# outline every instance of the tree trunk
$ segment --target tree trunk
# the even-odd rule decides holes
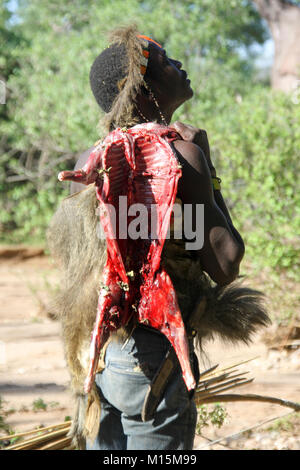
[[[293,5],[287,1],[281,0],[254,0],[261,15],[267,22],[273,38],[275,47],[275,54],[271,78],[271,84],[274,89],[279,89],[285,92],[291,92],[297,89],[300,85],[300,6]]]

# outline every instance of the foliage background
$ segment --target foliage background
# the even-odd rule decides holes
[[[6,83],[6,105],[0,105],[0,178],[1,208],[0,221],[2,242],[40,242],[44,240],[46,227],[59,200],[67,194],[68,188],[57,182],[58,170],[72,167],[79,153],[92,145],[98,138],[97,123],[101,115],[89,88],[88,74],[92,61],[108,43],[107,32],[119,25],[135,22],[140,30],[163,43],[169,56],[180,59],[189,74],[195,92],[194,97],[177,111],[175,118],[207,130],[217,171],[223,182],[223,193],[230,209],[235,224],[246,241],[246,258],[254,269],[271,268],[272,275],[279,276],[283,273],[295,280],[299,272],[299,252],[300,198],[297,183],[299,168],[300,129],[299,124],[300,114],[297,96],[285,95],[271,90],[268,78],[257,71],[255,45],[263,43],[270,37],[251,0],[175,0],[171,2],[164,0],[51,0],[2,1],[0,8],[0,79]]]

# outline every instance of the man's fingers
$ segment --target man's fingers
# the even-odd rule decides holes
[[[194,140],[195,138],[203,140],[207,139],[207,135],[206,130],[197,128],[191,125],[182,123],[183,122],[177,121],[169,127],[173,127],[184,139],[185,140]]]
[[[185,124],[179,121],[177,121],[170,127],[174,127],[179,131],[185,132],[188,131],[193,132],[197,131],[197,129],[191,125]]]
[[[178,121],[177,121],[172,125],[169,127],[174,128],[175,131],[178,132],[183,139],[183,140],[190,141],[192,142],[194,139],[197,132],[197,129],[192,126],[185,124],[182,123]]]

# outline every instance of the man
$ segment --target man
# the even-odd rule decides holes
[[[191,224],[195,226],[197,205],[204,204],[204,246],[192,254],[171,243],[165,245],[162,261],[173,281],[185,324],[189,344],[190,364],[196,381],[188,388],[184,370],[180,370],[181,359],[180,346],[175,359],[169,341],[176,347],[176,326],[171,337],[160,327],[154,328],[140,321],[126,324],[128,333],[127,340],[106,342],[104,370],[96,374],[95,383],[101,406],[100,428],[95,439],[88,438],[92,433],[87,433],[87,449],[110,450],[136,450],[141,449],[180,450],[192,449],[196,424],[196,408],[193,399],[193,390],[199,374],[193,348],[194,327],[197,329],[197,298],[201,297],[201,318],[207,311],[209,329],[215,311],[220,325],[223,317],[238,318],[240,310],[241,291],[233,290],[222,296],[222,286],[228,285],[237,277],[244,250],[242,238],[234,227],[220,191],[220,185],[211,161],[206,133],[176,122],[173,127],[177,134],[173,133],[166,150],[171,147],[182,171],[178,184],[176,196],[184,204],[191,204],[193,208]],[[166,132],[158,125],[169,126],[174,111],[194,94],[181,62],[169,58],[163,48],[152,39],[139,35],[133,27],[116,32],[112,45],[96,58],[90,73],[91,87],[98,103],[104,111],[107,130],[125,142],[127,135],[152,130],[152,121],[157,132]],[[100,268],[93,270],[100,247],[91,250],[84,238],[73,236],[79,225],[86,231],[88,217],[81,223],[82,211],[77,207],[86,207],[80,201],[87,192],[82,191],[67,201],[72,207],[72,242],[68,241],[70,254],[65,255],[67,267],[69,285],[63,298],[62,308],[65,312],[65,337],[72,336],[67,351],[71,368],[79,377],[80,352],[82,348],[80,322],[88,323],[84,315],[88,315],[90,300],[85,291],[95,291],[92,282]],[[73,181],[71,189],[73,193],[83,188],[78,182],[94,182],[102,188],[104,183],[99,182],[99,163],[103,155],[110,155],[97,145],[81,155],[74,172],[63,172],[61,179]],[[254,325],[264,325],[267,320],[263,311],[253,299],[255,292],[243,291],[244,301],[243,306],[248,325],[243,319],[243,326],[224,327],[224,335],[231,339],[247,341]],[[66,244],[66,237],[70,237],[71,229],[66,229],[69,209],[56,219],[57,226],[63,220],[58,241],[54,235],[56,246]],[[208,283],[203,271],[216,283],[219,290],[205,289],[216,294],[219,299],[206,302],[201,287]],[[165,379],[157,371],[166,365],[166,355],[173,358]],[[89,418],[92,408],[88,400],[86,421],[97,421],[98,416],[95,410],[93,420]],[[172,269],[173,253],[180,250],[177,268]],[[97,189],[100,201],[106,191]],[[159,382],[158,399],[153,391]],[[85,255],[85,248],[87,253],[84,260],[79,253],[80,248]],[[89,378],[94,378],[95,363]],[[99,342],[95,326],[93,336]],[[217,333],[223,334],[222,327],[218,326]],[[193,329],[186,323],[191,318]],[[98,400],[94,394],[91,404]],[[200,330],[206,330],[202,322]],[[77,390],[81,387],[77,379]]]
[[[180,123],[175,123],[174,128],[182,136],[182,140],[175,141],[174,146],[183,171],[182,177],[179,181],[178,196],[184,204],[204,204],[205,212],[205,243],[199,254],[203,268],[217,284],[227,284],[231,282],[238,276],[239,266],[245,251],[243,240],[233,225],[221,193],[220,187],[213,192],[211,178],[216,176],[216,172],[211,161],[208,141],[205,132]],[[181,69],[182,65],[179,61],[168,58],[165,50],[154,42],[150,42],[150,56],[145,77],[145,81],[150,87],[159,106],[160,111],[152,97],[144,88],[136,98],[137,106],[137,117],[136,122],[155,121],[169,125],[173,114],[178,107],[194,95],[186,72]],[[98,80],[94,79],[98,69],[97,58],[91,72],[91,86],[100,107]],[[82,168],[87,161],[94,146],[80,156],[75,168]],[[72,182],[71,194],[85,187]],[[139,115],[139,111],[143,114],[144,118]],[[111,102],[116,97],[112,95]]]

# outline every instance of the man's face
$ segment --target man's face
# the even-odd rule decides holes
[[[172,105],[176,108],[193,96],[193,91],[190,85],[190,81],[187,77],[187,73],[181,69],[182,65],[179,61],[172,59],[167,56],[166,51],[153,43],[150,43],[150,54],[147,71],[146,78],[153,90],[160,104],[167,106]]]

